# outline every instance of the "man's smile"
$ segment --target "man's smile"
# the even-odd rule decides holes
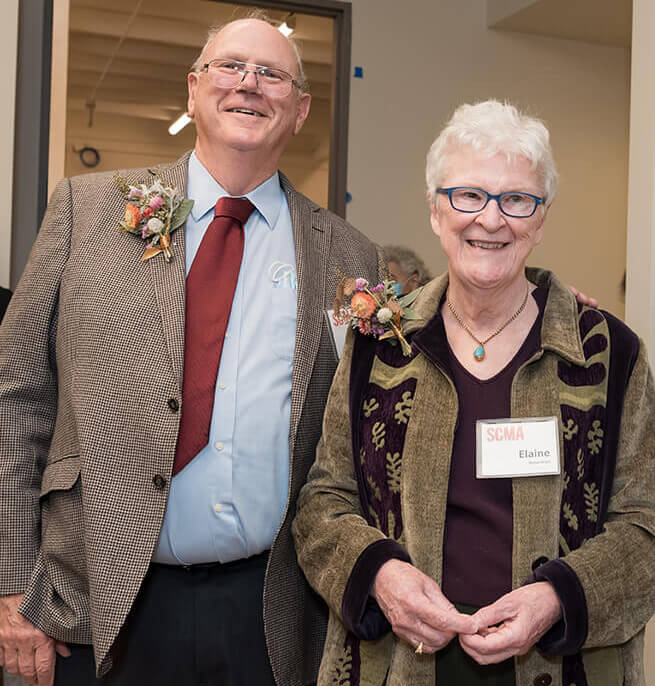
[[[261,117],[265,117],[265,115],[255,110],[244,108],[235,107],[233,108],[229,108],[226,110],[227,112],[243,114],[251,116]]]

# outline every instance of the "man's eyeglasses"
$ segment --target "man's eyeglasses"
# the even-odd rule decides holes
[[[490,200],[496,200],[501,212],[508,216],[518,218],[526,218],[532,216],[539,205],[544,203],[544,198],[524,192],[510,191],[495,195],[481,189],[473,187],[452,187],[450,188],[437,188],[437,193],[448,195],[451,205],[455,210],[468,213],[476,213],[484,210]]]
[[[248,73],[254,73],[257,84],[262,93],[274,97],[283,97],[289,94],[294,85],[301,91],[301,84],[296,81],[292,75],[280,69],[259,65],[247,63],[231,59],[215,59],[203,65],[203,71],[206,71],[214,86],[224,89],[233,89],[239,86],[245,79]]]

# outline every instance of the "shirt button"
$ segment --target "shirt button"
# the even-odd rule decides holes
[[[221,442],[216,442],[215,444],[215,448],[219,451],[223,450],[224,446],[225,445]]]
[[[223,382],[219,382],[219,388],[222,390],[226,388],[226,386]]]
[[[230,334],[226,332],[225,334],[225,338],[230,338],[231,336]]]
[[[220,513],[222,510],[222,505],[217,503],[217,504],[214,505],[214,510],[216,513]]]
[[[170,410],[174,413],[176,413],[179,409],[179,403],[177,399],[175,398],[169,398],[167,402],[167,404]]]
[[[549,686],[552,682],[552,676],[547,673],[543,673],[539,675],[534,679],[534,686]]]

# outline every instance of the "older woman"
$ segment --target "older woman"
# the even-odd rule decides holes
[[[543,235],[545,221],[558,180],[545,126],[508,105],[492,101],[460,107],[429,150],[427,177],[432,226],[448,259],[448,272],[425,286],[411,306],[417,318],[405,320],[403,332],[412,349],[408,356],[387,337],[349,335],[328,402],[316,462],[300,497],[294,529],[298,556],[308,580],[330,607],[330,621],[318,685],[419,686],[485,684],[532,686],[643,686],[643,630],[655,607],[655,398],[644,346],[628,328],[610,314],[581,306],[551,272],[526,269],[526,260]]]

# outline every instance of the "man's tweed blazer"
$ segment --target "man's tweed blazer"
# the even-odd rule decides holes
[[[68,642],[93,643],[99,675],[111,667],[111,646],[128,614],[149,565],[158,537],[166,504],[179,424],[184,358],[185,262],[184,229],[173,234],[174,259],[167,264],[161,255],[143,263],[144,242],[138,236],[117,230],[126,204],[111,172],[65,179],[56,187],[28,264],[0,330],[0,594],[25,593],[21,613],[49,635]],[[339,218],[297,193],[282,175],[293,224],[298,276],[298,315],[293,369],[290,432],[291,469],[287,510],[271,550],[264,590],[264,615],[267,643],[275,676],[280,686],[300,685],[314,681],[322,649],[326,612],[298,569],[290,531],[297,495],[313,460],[326,399],[337,362],[323,311],[331,306],[340,272],[376,280],[384,272],[383,256],[370,241]],[[155,174],[185,192],[189,153],[171,165],[120,172],[130,184],[152,183]]]

